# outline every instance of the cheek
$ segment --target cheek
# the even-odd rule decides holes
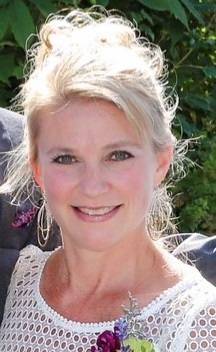
[[[59,201],[64,198],[68,193],[68,182],[67,177],[63,174],[59,172],[52,172],[54,171],[47,169],[49,170],[45,170],[42,174],[42,178],[44,186],[44,190],[48,201],[49,203],[49,199]]]
[[[152,171],[149,166],[141,165],[135,166],[134,164],[134,167],[133,167],[125,173],[123,173],[120,179],[120,186],[124,187],[125,190],[134,198],[144,200],[148,200],[152,195],[154,187],[153,182],[153,175]]]

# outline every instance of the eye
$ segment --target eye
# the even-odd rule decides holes
[[[130,158],[131,158],[135,157],[129,152],[121,150],[117,150],[119,151],[115,151],[111,153],[110,158],[111,160],[116,161],[122,161],[126,160]]]
[[[67,154],[63,155],[60,155],[55,157],[53,160],[54,163],[65,164],[71,164],[75,162],[76,162],[76,160],[74,156]]]

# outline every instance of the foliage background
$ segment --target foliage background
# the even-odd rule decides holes
[[[48,14],[67,7],[78,7],[85,8],[99,4],[104,6],[108,9],[119,9],[128,17],[135,20],[143,35],[161,46],[166,56],[170,72],[169,80],[171,85],[175,86],[180,99],[180,107],[176,117],[174,129],[176,134],[184,138],[193,137],[201,137],[199,144],[193,143],[190,148],[195,150],[189,153],[190,158],[196,163],[196,167],[188,166],[190,172],[175,186],[174,195],[175,213],[178,218],[178,227],[180,232],[201,232],[210,236],[216,233],[216,95],[216,35],[215,31],[216,25],[216,7],[215,0],[67,0],[63,1],[47,0],[0,0],[0,107],[9,107],[13,97],[17,94],[19,85],[22,81],[25,58],[25,50],[26,40],[31,33],[35,33]]]

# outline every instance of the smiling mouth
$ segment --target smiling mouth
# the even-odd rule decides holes
[[[87,215],[92,216],[102,216],[110,213],[120,207],[120,204],[119,206],[107,207],[90,208],[86,207],[76,207],[77,210]]]

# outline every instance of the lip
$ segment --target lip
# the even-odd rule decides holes
[[[73,206],[73,209],[75,213],[81,220],[89,222],[101,222],[106,221],[114,217],[117,213],[122,205],[118,205],[116,206],[112,206],[92,207],[79,207]]]

